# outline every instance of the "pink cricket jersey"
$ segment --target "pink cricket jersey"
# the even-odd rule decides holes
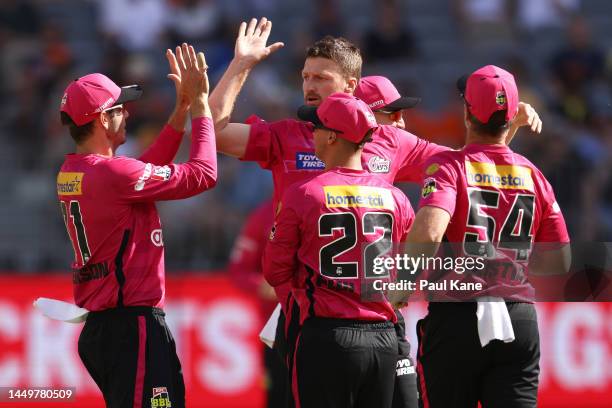
[[[264,275],[271,285],[282,290],[289,284],[299,305],[301,322],[310,317],[344,318],[371,321],[396,321],[396,316],[390,303],[386,301],[366,302],[362,300],[362,284],[375,279],[384,279],[390,276],[374,272],[373,264],[376,257],[391,252],[393,244],[403,240],[414,219],[414,213],[406,196],[399,190],[380,177],[363,170],[336,168],[320,174],[305,183],[297,183],[289,187],[284,194],[271,236],[264,253]]]
[[[324,164],[315,156],[313,128],[310,123],[289,119],[272,122],[267,122],[255,116],[251,116],[247,121],[251,126],[247,148],[242,160],[258,162],[261,167],[272,172],[274,187],[273,200],[275,209],[288,186],[300,181],[306,181],[323,172]],[[365,145],[362,156],[363,168],[382,177],[389,183],[400,182],[422,182],[424,166],[426,160],[433,155],[451,149],[447,147],[428,142],[400,129],[390,126],[381,126],[373,133],[373,140]],[[286,312],[288,306],[285,297],[278,297]],[[289,286],[276,292],[289,294]]]
[[[95,311],[122,306],[163,306],[165,289],[164,252],[161,225],[154,201],[188,198],[214,186],[217,172],[215,136],[212,121],[207,118],[192,119],[192,139],[189,162],[181,164],[171,164],[183,136],[166,125],[156,141],[139,160],[122,156],[106,157],[94,154],[67,154],[57,178],[57,189],[60,205],[75,254],[75,259],[72,265],[75,303],[79,306]]]
[[[456,256],[487,256],[487,270],[485,275],[470,275],[475,282],[484,282],[483,292],[473,293],[473,297],[489,295],[503,297],[507,300],[532,301],[534,293],[527,279],[527,265],[533,242],[568,243],[569,239],[564,219],[551,186],[540,171],[528,160],[504,145],[469,144],[463,150],[444,152],[429,158],[425,172],[427,177],[423,182],[422,196],[419,207],[429,206],[440,207],[452,216],[444,238],[454,246]]]

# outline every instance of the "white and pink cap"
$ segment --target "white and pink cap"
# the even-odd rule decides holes
[[[61,111],[66,113],[74,121],[77,126],[81,126],[94,120],[99,113],[120,104],[138,99],[142,94],[141,88],[137,85],[122,87],[117,86],[114,82],[104,75],[97,73],[93,73],[77,79],[71,83],[66,89],[62,98],[61,105]]]
[[[402,97],[391,81],[385,77],[381,76],[367,76],[361,78],[355,90],[354,95],[366,103],[374,111],[396,111],[414,107],[422,100],[416,97]]]
[[[458,88],[465,100],[469,111],[475,118],[482,123],[487,123],[491,117],[492,114],[498,111],[506,110],[505,118],[508,122],[515,117],[518,111],[519,98],[517,86],[513,75],[507,71],[494,65],[487,65],[477,70],[470,75],[460,78],[457,83]]]
[[[366,103],[350,94],[338,92],[329,96],[317,107],[305,105],[299,108],[298,113],[298,117],[303,120],[308,121],[314,124],[316,128],[321,128],[331,130],[337,133],[339,137],[355,143],[360,143],[364,138],[369,130],[374,129],[378,127],[373,113]]]

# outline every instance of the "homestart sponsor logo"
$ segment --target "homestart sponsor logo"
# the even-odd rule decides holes
[[[338,208],[359,207],[394,210],[394,202],[391,191],[384,188],[361,186],[343,185],[345,186],[323,186],[327,208]]]
[[[472,186],[486,186],[501,189],[507,189],[526,190],[533,191],[534,184],[531,175],[531,169],[527,167],[515,165],[496,165],[492,163],[466,162],[465,165],[468,184]]]
[[[82,184],[84,173],[80,172],[60,172],[57,177],[57,191],[58,195],[82,195]]]
[[[304,152],[296,152],[296,169],[309,170],[321,170],[325,168],[324,164],[314,153]]]

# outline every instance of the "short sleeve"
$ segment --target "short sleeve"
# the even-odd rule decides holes
[[[244,122],[250,126],[249,136],[245,153],[241,160],[258,162],[262,168],[267,169],[271,168],[274,160],[274,149],[277,144],[277,136],[271,123],[267,122],[253,114]]]
[[[535,235],[535,242],[566,243],[570,241],[565,221],[560,207],[556,200],[552,187],[549,183],[545,181],[543,190],[542,190],[544,201],[542,213],[542,218],[538,229]]]
[[[449,213],[452,218],[455,209],[457,194],[458,171],[455,167],[454,162],[450,160],[442,155],[435,155],[425,162],[425,178],[423,182],[419,207],[430,206],[441,208]]]
[[[423,180],[426,163],[431,157],[439,153],[451,150],[449,147],[435,144],[419,138],[411,133],[397,129],[397,141],[399,145],[400,163],[394,182],[414,182],[419,183]]]

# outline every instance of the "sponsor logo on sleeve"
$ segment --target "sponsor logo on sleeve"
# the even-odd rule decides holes
[[[167,391],[167,387],[155,387],[153,389],[151,401],[151,408],[159,408],[163,407],[165,408],[172,407],[172,405]]]
[[[368,161],[368,168],[371,173],[389,173],[390,169],[390,160],[388,159],[377,156],[372,156]]]
[[[430,176],[434,174],[439,170],[440,166],[438,163],[432,163],[432,164],[428,166],[425,172],[426,175]]]
[[[501,189],[526,190],[533,191],[534,185],[530,168],[517,165],[497,165],[493,163],[465,162],[466,176],[469,185],[474,186],[486,186]]]
[[[269,241],[273,241],[275,237],[275,234],[277,226],[276,222],[275,222],[270,231],[269,236]]]
[[[166,165],[167,166],[158,167],[154,167],[151,177],[152,180],[166,181],[169,180],[170,176],[171,176],[172,172],[170,167]]]
[[[152,171],[152,167],[153,167],[151,163],[146,163],[145,167],[142,174],[135,185],[134,188],[135,191],[141,191],[144,187],[145,183],[151,176]]]
[[[427,197],[431,194],[437,191],[436,179],[432,178],[428,178],[424,180],[424,184],[421,192],[422,198],[426,198]]]
[[[307,152],[296,152],[296,169],[305,170],[323,170],[325,167],[324,163],[313,153]]]
[[[57,177],[57,191],[58,195],[82,195],[82,185],[84,173],[80,172],[60,172]]]
[[[338,186],[323,186],[327,208],[343,208],[358,207],[395,210],[395,202],[392,195],[391,190],[385,188],[362,186],[344,185]]]

